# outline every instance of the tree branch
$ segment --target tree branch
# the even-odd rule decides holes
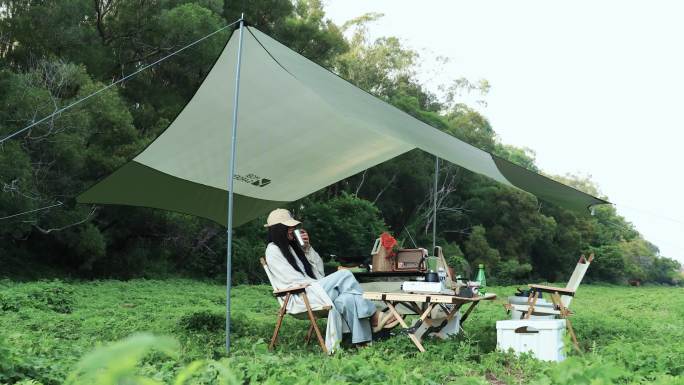
[[[111,11],[116,7],[114,7],[117,0],[94,0],[94,4],[96,16],[96,28],[101,38],[103,45],[108,45],[112,40],[111,36],[107,36],[104,24],[104,19],[110,11]]]
[[[393,184],[397,177],[397,173],[395,173],[392,177],[391,179],[385,186],[377,195],[373,201],[373,204],[375,204],[383,193],[386,191],[389,186]]]
[[[48,234],[55,231],[61,231],[66,229],[83,223],[87,221],[93,216],[97,209],[97,207],[93,206],[89,214],[83,219],[77,222],[61,227],[57,228],[45,229],[42,228],[36,224],[32,225],[39,231],[44,234]]]
[[[444,181],[437,191],[436,204],[437,213],[445,211],[450,212],[462,212],[465,210],[460,207],[450,207],[445,204],[445,202],[449,195],[456,190],[456,179],[457,175],[450,175],[451,169],[450,167],[445,167]],[[427,234],[432,224],[434,209],[432,203],[435,198],[434,188],[430,188],[428,194],[428,195],[418,208],[416,212],[424,211],[421,216],[425,219],[424,233]]]
[[[367,171],[369,170],[367,169],[363,171],[362,178],[358,186],[357,187],[355,192],[354,195],[358,197],[359,192],[361,188],[364,183]]]

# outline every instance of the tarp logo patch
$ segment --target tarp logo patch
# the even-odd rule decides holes
[[[245,176],[236,174],[233,179],[240,181],[253,185],[257,187],[263,187],[271,183],[270,179],[260,177],[254,174],[251,173],[246,175]]]

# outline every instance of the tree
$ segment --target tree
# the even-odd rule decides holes
[[[474,226],[468,239],[465,243],[465,255],[471,265],[484,264],[487,266],[496,266],[500,260],[500,256],[498,251],[490,246],[486,237],[486,231],[484,227],[480,225]]]
[[[0,200],[0,212],[3,216],[17,215],[6,219],[18,225],[9,233],[2,232],[3,238],[16,248],[30,239],[27,247],[40,249],[49,244],[51,250],[69,249],[69,256],[62,261],[84,267],[83,262],[105,255],[104,238],[97,228],[90,224],[78,227],[95,216],[94,208],[76,205],[73,198],[98,176],[112,171],[136,153],[142,144],[126,107],[116,92],[110,91],[88,105],[76,107],[31,129],[27,134],[0,148],[0,157],[9,161],[0,163],[0,174],[4,188]],[[31,71],[19,75],[5,70],[0,75],[3,91],[0,95],[0,103],[7,107],[0,116],[3,123],[0,133],[4,136],[40,117],[46,115],[102,86],[92,81],[82,67],[61,62],[39,61]]]
[[[311,232],[312,242],[315,242],[314,247],[324,256],[335,255],[346,257],[368,256],[374,241],[386,228],[379,211],[372,203],[343,192],[340,196],[327,201],[302,200],[294,211],[303,222],[303,226]]]

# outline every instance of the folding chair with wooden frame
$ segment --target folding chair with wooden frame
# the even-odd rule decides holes
[[[273,288],[273,294],[281,305],[278,314],[274,331],[269,346],[269,350],[273,350],[277,342],[278,335],[285,315],[289,314],[295,318],[302,320],[309,318],[310,324],[305,340],[308,345],[312,335],[315,331],[320,346],[324,353],[328,353],[325,342],[317,323],[317,317],[326,317],[330,309],[332,309],[332,305],[311,306],[305,290],[310,284],[303,284],[281,289],[275,287],[273,284],[272,274],[264,257],[259,258]],[[287,306],[290,300],[296,296],[300,296],[305,304],[306,310],[295,313],[287,311]]]
[[[595,257],[593,253],[587,258],[581,256],[569,281],[565,288],[533,284],[529,284],[530,291],[526,305],[506,304],[508,310],[517,310],[523,312],[523,319],[529,319],[533,315],[556,315],[565,320],[568,331],[572,338],[575,349],[580,352],[578,342],[569,317],[573,314],[568,308],[589,266]],[[546,293],[550,294],[553,305],[552,309],[544,307],[535,307],[539,298],[541,293]]]

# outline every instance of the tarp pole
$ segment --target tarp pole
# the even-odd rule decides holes
[[[226,310],[225,339],[226,351],[230,354],[230,332],[231,310],[231,281],[232,259],[232,240],[233,218],[233,199],[234,181],[236,157],[236,147],[238,108],[241,63],[243,39],[244,17],[243,13],[239,22],[239,42],[237,55],[236,76],[235,86],[231,141],[231,152],[230,171],[228,179],[228,202],[227,225],[227,276],[226,281],[227,285],[226,292]]]
[[[437,205],[438,191],[437,193],[438,185],[439,163],[439,157],[435,157],[435,162],[434,185],[433,209],[433,219],[432,217],[433,224],[432,228],[433,232],[433,237],[432,252],[434,253],[436,246],[436,241],[437,219]]]

